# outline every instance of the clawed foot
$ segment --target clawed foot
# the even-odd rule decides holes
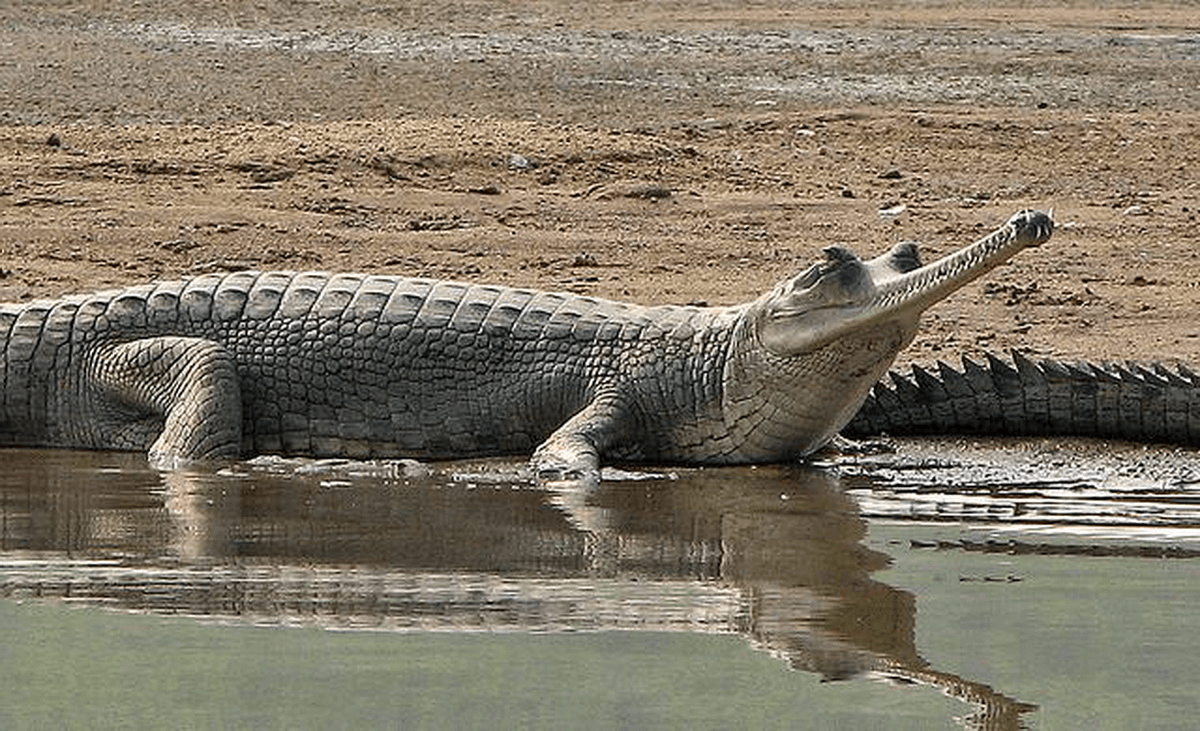
[[[599,452],[590,441],[577,434],[556,433],[539,446],[532,456],[531,463],[536,482],[540,485],[569,483],[579,485],[598,485],[600,480]]]
[[[597,466],[580,462],[566,463],[541,460],[534,462],[533,469],[536,482],[540,486],[552,484],[559,485],[566,483],[583,486],[597,485],[600,481],[600,471]]]

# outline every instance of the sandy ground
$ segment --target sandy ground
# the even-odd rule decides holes
[[[1070,358],[1200,361],[1197,225],[1200,200],[1200,18],[1187,3],[1103,4],[1065,1],[1032,11],[1017,3],[735,2],[296,2],[146,3],[19,0],[0,11],[0,301],[17,301],[209,271],[254,268],[361,270],[561,289],[645,303],[731,303],[751,299],[837,243],[871,256],[904,239],[921,241],[927,261],[968,243],[1024,207],[1053,208],[1060,227],[1054,238],[935,308],[907,357],[923,361],[1007,347]]]

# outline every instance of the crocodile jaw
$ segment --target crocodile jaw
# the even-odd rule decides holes
[[[798,294],[773,292],[755,304],[756,328],[759,341],[771,353],[786,357],[814,351],[841,337],[889,321],[913,328],[924,311],[970,282],[992,270],[1025,248],[1040,245],[1050,237],[1055,224],[1049,214],[1036,211],[1021,211],[1010,218],[1004,226],[957,252],[928,265],[895,276],[871,278],[872,267],[861,262],[845,264],[843,268],[858,267],[861,271],[858,278],[839,273],[839,279],[853,281],[853,286],[844,286],[841,301],[812,302],[811,289]]]

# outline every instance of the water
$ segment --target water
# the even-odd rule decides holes
[[[1200,627],[1197,501],[1177,467],[1136,480],[1094,480],[1068,487],[1058,478],[983,489],[977,466],[931,472],[914,488],[912,464],[857,461],[832,467],[680,470],[662,479],[612,480],[589,496],[536,490],[503,461],[437,466],[261,462],[206,472],[155,473],[138,454],[7,450],[0,479],[0,727],[156,727],[651,728],[1180,728],[1194,724]],[[1105,507],[1131,500],[1160,508],[1132,513],[1136,524]],[[982,504],[1041,510],[1036,521],[1013,520],[1012,511]],[[1015,475],[1011,459],[995,469],[1000,477]],[[937,521],[928,517],[930,499],[940,504]]]

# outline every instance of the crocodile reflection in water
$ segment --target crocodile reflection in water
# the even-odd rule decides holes
[[[70,596],[135,610],[333,627],[571,630],[628,629],[737,633],[796,668],[833,681],[864,674],[931,685],[978,707],[969,721],[974,728],[1016,728],[1032,706],[1007,697],[988,686],[930,668],[914,646],[915,597],[871,578],[890,558],[861,544],[867,526],[833,474],[811,468],[779,467],[716,473],[688,472],[679,480],[654,483],[606,482],[581,505],[565,508],[540,490],[450,481],[444,476],[412,481],[258,472],[233,476],[179,472],[160,475],[142,469],[133,455],[37,452],[18,481],[0,477],[0,549],[23,551],[19,571],[0,554],[0,596]],[[89,468],[70,475],[70,456],[90,464]],[[35,569],[26,550],[48,558]],[[123,469],[97,471],[101,463]]]

